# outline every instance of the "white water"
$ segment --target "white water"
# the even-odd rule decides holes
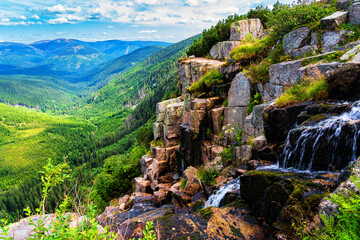
[[[221,201],[227,193],[231,191],[240,189],[240,177],[237,178],[231,181],[222,187],[214,194],[210,196],[208,200],[205,204],[205,207],[211,207],[209,206],[215,207],[219,207]]]
[[[319,141],[326,143],[331,154],[331,159],[333,163],[336,159],[335,152],[339,145],[344,143],[340,141],[340,134],[342,133],[343,127],[351,122],[355,122],[360,120],[360,101],[356,101],[351,107],[351,110],[340,115],[326,119],[313,126],[302,126],[290,131],[286,140],[283,153],[284,157],[282,163],[277,165],[283,168],[287,168],[291,167],[297,169],[311,171],[313,166],[314,160],[316,160],[316,154],[319,154]],[[354,161],[357,157],[356,155],[360,134],[360,129],[358,129],[356,124],[354,124],[355,132],[352,140],[352,153],[350,162]],[[295,146],[290,143],[291,131],[298,131],[301,130],[301,134],[296,141]],[[294,157],[299,158],[295,166],[289,166],[288,161]],[[304,158],[312,155],[309,164],[305,167],[303,162]],[[333,133],[330,136],[329,133]]]

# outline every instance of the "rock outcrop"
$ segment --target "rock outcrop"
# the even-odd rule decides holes
[[[224,41],[216,44],[211,48],[210,52],[210,56],[214,59],[224,59],[229,57],[232,50],[241,45],[241,41]]]
[[[255,18],[253,19],[243,20],[236,22],[232,23],[230,27],[230,41],[240,41],[244,39],[245,39],[248,34],[251,34],[253,38],[259,38],[264,34],[264,30],[261,22],[259,18]]]

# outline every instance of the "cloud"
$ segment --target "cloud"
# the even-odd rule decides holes
[[[134,1],[138,4],[154,5],[160,5],[161,3],[161,1],[159,0],[136,0]]]
[[[107,27],[111,29],[115,27],[110,25]]]
[[[38,20],[40,20],[40,17],[37,15],[33,15],[31,18]]]
[[[186,3],[187,4],[191,6],[198,6],[199,5],[199,1],[197,0],[187,0]]]
[[[81,10],[81,8],[79,7],[76,8],[66,7],[60,4],[59,4],[46,8],[47,11],[54,13],[73,13],[80,12]]]
[[[51,19],[49,20],[49,24],[60,24],[69,23],[68,19],[64,17],[59,17],[61,18]]]
[[[138,33],[157,33],[157,30],[141,30],[143,31],[138,31]]]
[[[23,15],[18,18],[22,20],[27,20],[27,17]]]

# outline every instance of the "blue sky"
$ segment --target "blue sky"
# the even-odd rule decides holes
[[[150,40],[176,42],[199,33],[204,29],[214,25],[217,21],[235,13],[240,14],[246,13],[249,9],[261,4],[265,6],[271,6],[277,0],[157,0],[21,0],[0,0],[0,41],[11,41],[28,43],[40,40],[60,38],[72,38],[90,41],[113,39],[128,40]],[[282,3],[291,3],[293,0],[283,0]]]

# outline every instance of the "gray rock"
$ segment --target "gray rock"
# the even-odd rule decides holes
[[[285,35],[283,39],[283,45],[284,53],[290,55],[292,51],[292,50],[300,48],[306,45],[306,41],[310,33],[310,28],[306,27],[301,27]]]
[[[266,138],[264,137],[266,136],[261,135],[263,136],[260,136],[254,139],[254,145],[256,150],[259,150],[266,146],[267,142]]]
[[[256,18],[253,19],[243,20],[236,22],[232,23],[230,27],[230,41],[240,41],[246,38],[247,34],[251,34],[254,38],[259,38],[263,35],[264,31],[263,27],[261,23],[260,19]]]
[[[251,138],[265,134],[264,133],[263,119],[263,115],[264,109],[270,104],[268,103],[262,103],[264,104],[257,105],[253,108],[253,112],[245,119],[245,125],[243,131],[243,140],[242,138],[243,143],[247,143]]]
[[[311,54],[314,55],[318,49],[316,45],[309,45],[302,47],[303,48],[296,49],[291,52],[291,55],[295,58],[300,58],[306,56],[307,54]]]
[[[147,179],[147,171],[148,167],[152,164],[153,159],[146,154],[146,155],[143,156],[140,161],[141,169],[143,175],[145,180]]]
[[[156,122],[154,123],[153,124],[153,130],[154,138],[155,140],[162,139],[163,137],[163,123],[159,122],[161,123]]]
[[[225,110],[224,120],[225,124],[225,126],[230,127],[236,127],[243,128],[245,121],[246,115],[247,117],[247,112],[246,107],[227,107]]]
[[[228,93],[228,106],[231,107],[243,107],[248,105],[249,104],[251,88],[251,83],[244,73],[238,73],[233,80],[231,84],[231,86]]]
[[[352,1],[350,0],[338,0],[336,4],[337,8],[338,9],[344,11],[348,11],[351,5]]]
[[[262,96],[262,99],[266,102],[270,102],[272,101],[283,93],[285,88],[294,84],[301,78],[301,73],[297,70],[302,67],[302,60],[297,60],[295,61],[284,62],[277,64],[271,65],[269,68],[269,72],[270,78],[269,82],[263,85],[260,91]]]
[[[310,45],[314,45],[317,46],[318,44],[318,34],[319,33],[315,32],[313,34],[312,32],[311,38]]]
[[[355,47],[355,46],[360,44],[360,40],[357,41],[353,42],[352,42],[338,48],[337,49],[338,51],[342,51],[349,50]]]
[[[165,125],[180,125],[182,120],[182,116],[184,109],[184,102],[179,102],[171,104],[170,104],[166,106],[165,110],[165,114],[164,121]]]
[[[324,53],[332,51],[335,49],[336,49],[340,42],[344,40],[343,37],[343,36],[345,33],[344,29],[339,31],[328,31],[322,34],[322,46],[323,50],[322,52]]]
[[[349,12],[349,20],[351,24],[355,25],[360,24],[360,5],[359,3],[355,3],[357,4],[354,4],[350,7]]]
[[[210,51],[210,54],[213,59],[224,59],[229,57],[232,50],[241,45],[241,42],[239,41],[222,41],[224,42],[219,42],[212,47]]]
[[[343,61],[348,61],[354,57],[360,50],[359,47],[360,49],[360,44],[356,46],[350,50],[345,53],[340,59]]]
[[[212,128],[214,132],[214,134],[218,135],[221,131],[222,127],[222,122],[221,118],[223,117],[224,113],[224,109],[223,107],[219,107],[219,108],[212,109],[210,112],[211,120],[212,124]]]
[[[334,13],[333,14],[322,19],[321,20],[321,24],[324,28],[329,29],[334,29],[341,24],[345,23],[346,20],[348,15],[348,12],[338,11]]]
[[[240,148],[240,159],[243,161],[248,161],[252,159],[252,147],[249,145],[242,145]]]

